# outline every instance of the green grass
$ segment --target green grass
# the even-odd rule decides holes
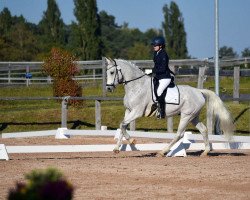
[[[0,129],[1,133],[12,132],[16,132],[38,130],[44,130],[57,129],[61,124],[61,103],[53,100],[31,100],[27,101],[0,101]],[[85,101],[83,104],[76,107],[69,106],[68,113],[68,128],[79,129],[95,129],[95,105],[94,101]],[[237,134],[249,135],[250,131],[250,102],[246,102],[237,104],[232,102],[227,102],[225,103],[235,120]],[[104,101],[101,103],[102,119],[102,124],[108,126],[109,129],[117,129],[123,118],[124,112],[123,101]],[[1,88],[0,93],[0,97],[52,97],[52,90],[51,86],[34,86],[24,87],[11,87]],[[166,131],[166,120],[158,120],[154,117],[148,118],[144,117],[136,121],[136,130],[155,131]],[[102,96],[102,90],[100,85],[88,86],[90,87],[83,88],[83,96]],[[221,81],[221,88],[226,88],[222,91],[228,94],[232,94],[233,82],[232,78],[223,78]],[[250,94],[250,80],[246,78],[242,78],[240,83],[241,93]],[[114,93],[108,93],[107,96],[118,97],[123,97],[124,93],[123,86],[119,86]],[[213,90],[214,85],[212,80],[208,80],[204,85],[205,88],[209,88]],[[204,108],[201,113],[201,119],[206,125],[206,109]],[[177,129],[179,121],[179,116],[174,116],[174,130]],[[196,86],[197,82],[188,82],[187,85]],[[188,125],[188,130],[196,131],[192,125]],[[177,83],[181,85],[186,83]]]

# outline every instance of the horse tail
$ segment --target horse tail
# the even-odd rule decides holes
[[[223,133],[229,141],[230,140],[232,135],[233,135],[235,128],[233,122],[233,120],[230,113],[220,98],[212,91],[205,89],[200,89],[201,93],[205,95],[207,103],[208,103],[208,112],[214,115],[214,116],[218,116],[220,120],[220,128],[223,132]]]

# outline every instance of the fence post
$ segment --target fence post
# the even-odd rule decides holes
[[[101,101],[99,100],[95,100],[95,126],[96,130],[101,130]]]
[[[11,82],[11,67],[9,62],[8,71],[8,84],[12,83]]]
[[[167,132],[169,133],[173,133],[173,117],[168,117],[167,120]]]
[[[94,82],[96,85],[96,71],[97,70],[93,69],[93,76]]]
[[[205,74],[206,66],[202,66],[204,67],[199,67],[198,81],[197,86],[198,89],[203,89],[203,85],[205,78]]]
[[[68,105],[68,101],[70,97],[71,96],[66,96],[65,98],[64,96],[61,104],[61,128],[67,128],[67,121]]]
[[[105,57],[102,57],[102,89],[103,91],[102,90],[103,93],[104,98],[106,95],[106,64]]]
[[[239,83],[240,77],[240,68],[241,67],[238,66],[234,67],[234,83],[233,94],[233,98],[239,98],[240,94],[239,96],[239,89],[240,81]],[[234,101],[234,103],[239,103],[239,101]]]
[[[245,62],[244,65],[246,69],[248,64],[247,63],[247,58],[245,58]]]
[[[29,66],[26,66],[26,86],[28,87],[30,84],[30,78],[28,76],[29,72],[30,74],[30,70]]]
[[[47,76],[47,83],[50,84],[52,83],[52,79],[51,76]]]

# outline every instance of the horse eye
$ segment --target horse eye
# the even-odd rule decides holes
[[[115,72],[110,72],[111,75],[115,74],[113,73]]]

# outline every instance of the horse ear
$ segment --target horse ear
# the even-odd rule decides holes
[[[105,56],[105,61],[108,65],[112,63],[110,62],[112,62],[110,58],[106,58]]]
[[[116,67],[117,65],[117,64],[115,60],[116,59],[112,59],[112,60],[115,65]]]

